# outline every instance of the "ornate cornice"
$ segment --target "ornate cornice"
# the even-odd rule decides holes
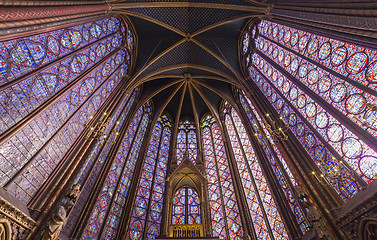
[[[26,214],[14,206],[6,200],[0,196],[0,213],[3,214],[15,222],[30,230],[34,228],[36,226],[36,222],[30,217]]]

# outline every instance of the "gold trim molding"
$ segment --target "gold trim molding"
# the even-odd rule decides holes
[[[5,215],[5,216],[29,230],[33,229],[36,225],[36,224],[35,220],[34,220],[23,212],[14,206],[6,200],[4,198],[0,197],[0,213]]]

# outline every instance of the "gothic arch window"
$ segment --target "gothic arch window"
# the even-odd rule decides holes
[[[173,200],[172,209],[172,218],[171,220],[173,225],[186,224],[201,224],[200,203],[200,198],[197,191],[190,187],[186,186],[179,189],[175,192]]]
[[[124,39],[128,33],[129,28],[126,22],[115,17],[109,17],[56,30],[0,43],[0,119],[0,133],[2,137],[7,136],[1,146],[0,151],[0,184],[10,193],[26,204],[30,203],[79,136],[83,133],[85,126],[108,99],[114,94],[119,84],[125,77],[131,62],[132,52]]]
[[[178,129],[177,140],[177,147],[176,145],[177,153],[177,164],[180,164],[183,160],[184,155],[187,150],[188,154],[191,161],[195,164],[196,164],[197,152],[197,147],[196,128],[194,122],[193,122],[189,120],[184,120],[179,123]]]
[[[90,193],[93,189],[95,183],[99,176],[109,154],[111,149],[118,138],[120,130],[135,100],[138,90],[136,89],[129,95],[127,94],[123,96],[120,103],[113,112],[109,120],[106,128],[102,136],[98,139],[96,139],[94,144],[89,152],[85,155],[83,163],[75,177],[73,184],[79,184],[84,186],[78,199],[73,209],[70,213],[66,224],[63,229],[63,233],[67,236],[71,235],[79,220],[80,215],[84,209],[86,202],[90,200]]]
[[[128,233],[130,239],[153,239],[161,234],[160,233],[165,183],[166,173],[168,162],[168,158],[172,127],[171,119],[166,115],[162,115],[156,123],[152,133],[139,184],[130,222]]]
[[[151,108],[148,103],[137,111],[125,134],[121,145],[109,171],[89,220],[88,224],[85,229],[83,235],[83,239],[112,239],[116,237],[117,232],[119,225],[121,216],[128,192],[129,187],[133,176],[135,166],[149,121],[151,116]]]
[[[225,150],[222,135],[219,126],[212,115],[206,115],[201,122],[201,130],[204,147],[204,160],[206,168],[210,213],[213,236],[223,239],[243,239],[243,230],[233,182],[229,167],[228,160]]]
[[[321,174],[334,188],[345,201],[358,192],[362,185],[373,182],[377,174],[376,132],[377,113],[369,107],[377,103],[376,82],[375,83],[376,54],[375,50],[318,35],[265,20],[251,28],[256,33],[253,40],[256,47],[252,52],[247,52],[245,56],[247,68],[252,80],[256,83],[285,121],[289,124],[291,129],[319,167]]]
[[[256,110],[251,101],[247,98],[242,91],[238,96],[242,106],[246,113],[249,119],[254,132],[254,135],[262,146],[263,149],[275,175],[281,187],[285,194],[287,201],[291,208],[292,213],[296,216],[296,220],[300,226],[302,232],[305,233],[308,227],[308,223],[305,217],[304,212],[298,203],[298,200],[294,188],[297,184],[296,180],[288,167],[284,158],[280,153],[273,140],[263,121]]]
[[[223,111],[226,126],[238,170],[253,223],[253,228],[257,237],[264,239],[289,239],[288,235],[277,208],[261,167],[247,133],[239,116],[226,102]]]

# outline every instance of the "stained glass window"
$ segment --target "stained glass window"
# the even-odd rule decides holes
[[[258,32],[253,40],[256,44],[256,49],[253,54],[247,53],[252,63],[249,69],[250,76],[285,120],[317,164],[321,174],[334,188],[345,201],[361,190],[361,185],[372,182],[377,177],[377,154],[374,149],[377,135],[377,114],[369,106],[377,103],[376,84],[373,78],[373,71],[375,64],[375,50],[329,38],[267,21],[263,21],[253,28]]]
[[[89,152],[85,157],[85,159],[78,173],[75,177],[73,184],[79,183],[83,188],[79,197],[73,209],[70,213],[68,220],[62,231],[66,236],[70,236],[70,235],[74,229],[87,201],[89,200],[90,194],[96,181],[98,178],[107,157],[119,134],[120,129],[124,122],[135,99],[136,91],[131,94],[131,96],[125,95],[108,121],[108,126],[105,131],[103,136],[97,141]],[[109,136],[104,139],[104,135]],[[106,143],[102,144],[104,140]]]
[[[196,190],[192,188],[188,187],[183,187],[176,191],[173,199],[172,212],[172,224],[201,224],[201,218],[200,199],[198,194]]]
[[[243,232],[239,210],[239,209],[235,195],[233,183],[228,163],[228,159],[225,152],[222,136],[218,125],[215,121],[214,117],[210,115],[206,115],[202,120],[201,126],[204,148],[204,160],[206,168],[210,213],[213,236],[218,237],[221,239],[243,239]]]
[[[242,105],[251,123],[251,125],[254,131],[254,135],[262,146],[268,160],[271,166],[280,185],[291,208],[293,214],[295,214],[298,223],[303,233],[307,231],[308,226],[308,222],[305,218],[304,213],[297,201],[298,201],[295,191],[293,187],[297,185],[296,181],[282,156],[273,141],[271,136],[258,113],[251,102],[244,94],[240,93],[239,96]],[[263,134],[261,130],[260,132],[260,127],[263,128]],[[289,178],[284,177],[286,173]],[[269,139],[270,143],[266,140]]]
[[[244,191],[246,197],[253,223],[253,226],[256,236],[261,239],[288,239],[288,235],[283,223],[260,165],[246,131],[240,118],[233,108],[225,104],[224,112],[225,116],[225,123],[234,155]]]
[[[184,155],[187,150],[188,154],[188,155],[191,161],[195,164],[196,164],[197,152],[197,143],[196,132],[196,128],[194,123],[188,120],[185,120],[180,122],[178,127],[177,144],[177,163],[180,164],[183,160]]]
[[[4,89],[0,91],[0,134],[11,136],[0,147],[0,184],[16,197],[26,204],[29,203],[48,178],[76,140],[83,132],[87,123],[109,97],[113,95],[118,85],[125,77],[130,63],[130,51],[126,48],[119,50],[128,28],[125,22],[114,17],[110,17],[48,32],[0,43],[0,86]],[[22,122],[26,122],[26,126],[20,127]],[[14,132],[11,128],[18,128]]]
[[[151,112],[150,107],[144,106],[138,110],[128,128],[122,143],[107,175],[106,181],[105,181],[89,220],[88,224],[85,229],[83,235],[83,239],[114,239],[116,236],[118,225],[119,227],[120,218],[126,199],[128,192],[128,190],[134,171],[133,171],[147,127],[150,117]],[[102,226],[104,224],[102,234],[100,231]]]
[[[159,235],[161,222],[163,203],[163,199],[165,187],[165,179],[168,161],[169,146],[171,135],[171,121],[165,114],[158,119],[153,130],[149,144],[148,151],[145,160],[141,177],[139,184],[130,222],[128,235],[130,239],[154,239]]]

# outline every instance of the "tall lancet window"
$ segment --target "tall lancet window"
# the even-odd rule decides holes
[[[239,93],[239,97],[241,104],[245,111],[250,121],[252,127],[254,131],[255,136],[260,144],[261,144],[269,162],[281,187],[285,194],[287,200],[290,206],[292,211],[295,215],[298,223],[303,233],[305,233],[308,227],[307,221],[305,218],[303,211],[297,201],[298,201],[294,188],[297,184],[297,183],[286,163],[285,160],[276,146],[270,134],[261,118],[251,102],[243,93]]]
[[[173,199],[172,212],[172,224],[201,224],[200,198],[196,190],[190,187],[184,187],[178,190],[177,190],[175,194]]]
[[[206,170],[209,200],[210,212],[213,236],[218,237],[221,239],[243,239],[243,232],[239,210],[236,197],[232,178],[229,167],[228,160],[225,150],[222,135],[220,129],[213,116],[207,114],[202,120],[201,125],[201,129],[204,147],[204,159]]]
[[[258,239],[288,239],[288,235],[276,206],[276,205],[254,150],[247,133],[240,118],[233,108],[225,104],[224,110],[225,122],[236,163],[246,198],[252,220],[255,233]]]
[[[56,26],[53,31],[29,36],[0,43],[0,166],[0,186],[26,204],[32,204],[37,197],[41,188],[46,185],[46,181],[60,163],[64,156],[83,132],[85,126],[108,99],[115,94],[115,90],[126,75],[132,53],[125,40],[130,33],[127,24],[114,16],[76,25],[72,24],[66,28]]]
[[[109,171],[94,208],[91,214],[88,224],[85,228],[82,239],[114,239],[116,236],[120,221],[121,215],[123,211],[130,184],[132,179],[137,158],[138,158],[140,150],[151,114],[151,107],[147,104],[138,110],[128,128],[123,139],[120,147]]]
[[[253,27],[255,34],[253,40],[257,44],[253,54],[247,56],[250,75],[284,119],[289,123],[292,130],[313,158],[326,181],[331,184],[343,199],[347,200],[359,191],[362,185],[372,182],[377,176],[377,114],[371,107],[377,104],[376,59],[377,51],[375,50],[314,34],[268,21],[262,21],[259,25]]]
[[[148,151],[145,160],[136,198],[134,204],[128,232],[130,239],[153,239],[160,235],[160,230],[164,195],[166,174],[171,134],[171,120],[165,114],[158,119],[153,130],[149,144]]]
[[[185,120],[180,122],[178,127],[177,142],[177,148],[176,146],[177,154],[177,163],[180,164],[183,160],[184,155],[187,150],[190,160],[195,164],[196,164],[197,152],[197,145],[196,130],[194,122],[193,122],[189,120]]]

